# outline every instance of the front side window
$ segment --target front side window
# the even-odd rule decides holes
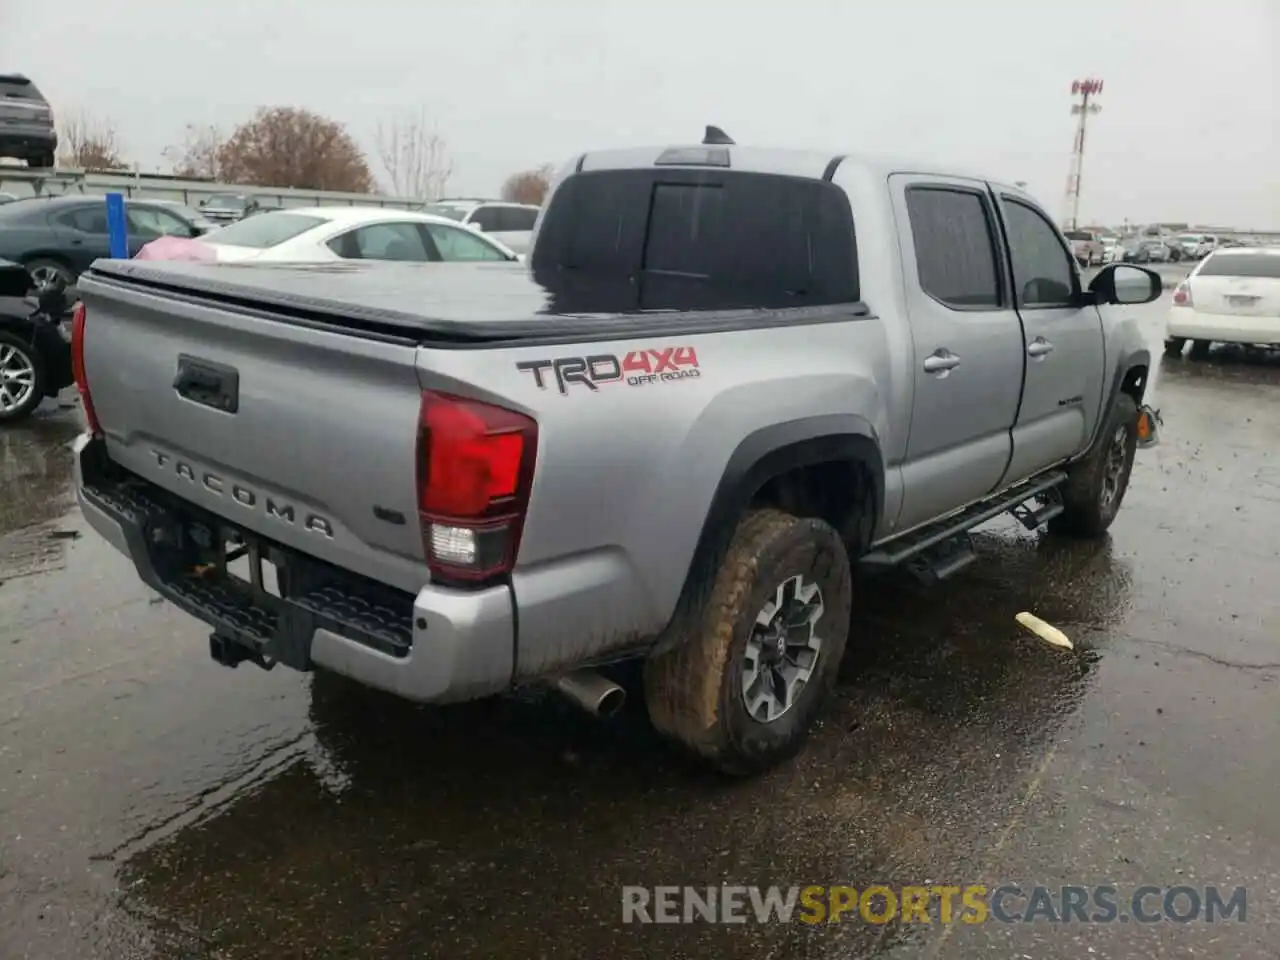
[[[190,226],[169,212],[155,208],[129,205],[126,209],[130,229],[138,233],[159,236],[171,236],[188,237],[191,232]]]
[[[995,309],[1001,306],[1000,278],[996,256],[996,244],[989,207],[984,197],[975,192],[933,187],[914,187],[907,190],[906,199],[921,287],[927,294],[947,306],[960,309]]]
[[[441,259],[445,261],[502,261],[508,259],[504,253],[468,230],[440,224],[425,224],[426,228],[439,252]]]
[[[1077,277],[1072,258],[1064,247],[1055,228],[1039,211],[1019,200],[1004,197],[1004,211],[1013,268],[1014,289],[1019,293],[1019,305],[1028,307],[1073,306]]]

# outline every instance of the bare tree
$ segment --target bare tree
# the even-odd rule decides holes
[[[114,122],[106,118],[95,117],[84,111],[73,110],[59,115],[58,134],[60,151],[58,161],[61,165],[93,170],[106,170],[127,169],[128,164],[123,160],[117,130]]]
[[[164,156],[172,164],[174,175],[182,178],[220,179],[220,153],[227,140],[216,126],[188,124],[185,129],[182,143],[165,148]]]
[[[231,183],[364,193],[372,192],[374,179],[364,153],[341,124],[300,107],[259,108],[252,120],[240,125],[217,151],[219,178]]]
[[[501,199],[540,206],[550,188],[555,168],[549,164],[539,168],[520,172],[511,175],[504,182],[501,189]]]
[[[446,143],[434,126],[428,122],[425,108],[402,115],[398,120],[378,125],[376,137],[379,158],[386,172],[392,194],[396,196],[431,201],[443,196],[453,169]]]

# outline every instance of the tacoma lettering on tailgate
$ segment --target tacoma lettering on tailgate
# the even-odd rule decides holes
[[[152,447],[151,451],[159,468],[169,472],[186,481],[200,486],[209,493],[226,498],[247,509],[260,510],[269,518],[319,534],[329,539],[334,537],[333,525],[327,518],[307,511],[301,511],[293,504],[261,493],[236,481],[228,481],[215,473],[192,465]]]

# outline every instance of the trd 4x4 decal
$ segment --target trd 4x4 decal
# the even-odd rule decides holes
[[[531,374],[538,389],[547,389],[549,379],[554,379],[558,391],[563,395],[568,393],[570,385],[580,385],[594,392],[603,384],[624,383],[633,387],[700,377],[700,370],[695,349],[688,346],[630,351],[623,356],[605,354],[516,362],[517,369]]]

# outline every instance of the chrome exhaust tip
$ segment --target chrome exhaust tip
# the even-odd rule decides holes
[[[604,719],[613,718],[622,708],[626,699],[626,694],[622,687],[593,670],[580,670],[560,677],[555,682],[555,689],[568,699],[592,715]]]

